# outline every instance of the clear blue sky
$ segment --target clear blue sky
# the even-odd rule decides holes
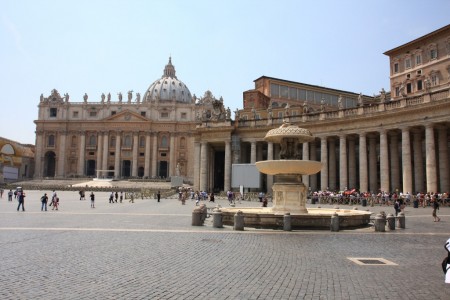
[[[253,81],[262,75],[370,95],[379,92],[381,88],[389,89],[389,64],[384,52],[446,25],[450,23],[450,1],[396,1],[388,0],[366,1],[275,1],[253,0],[201,1],[191,0],[152,1],[38,0],[0,0],[0,99],[1,103],[0,136],[24,143],[35,143],[35,124],[40,93],[48,96],[54,87],[62,94],[69,93],[71,101],[81,102],[84,93],[89,94],[89,101],[99,101],[101,93],[111,92],[114,100],[118,92],[125,94],[129,89],[143,94],[152,82],[161,77],[170,54],[178,76],[188,87],[193,95],[201,96],[209,89],[216,98],[223,97],[225,105],[231,109],[242,108],[242,93],[254,87]]]

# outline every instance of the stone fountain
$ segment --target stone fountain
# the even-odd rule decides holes
[[[341,228],[351,228],[363,226],[369,224],[371,212],[352,209],[342,209],[306,208],[307,188],[302,181],[302,175],[310,175],[318,173],[322,167],[322,163],[317,161],[300,160],[301,143],[310,142],[315,139],[308,130],[286,122],[278,128],[270,130],[265,136],[265,140],[280,145],[279,160],[256,161],[256,166],[261,173],[274,176],[273,193],[273,206],[256,208],[222,208],[223,220],[224,225],[233,225],[233,216],[238,210],[243,212],[245,226],[260,228],[283,228],[283,216],[290,213],[292,228],[306,228],[329,229],[332,215],[337,214],[339,218],[339,224]]]

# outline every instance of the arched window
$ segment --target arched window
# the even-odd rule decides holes
[[[132,143],[131,135],[126,135],[124,139],[124,147],[131,147],[131,143]]]
[[[110,146],[111,147],[115,147],[116,141],[116,137],[115,136],[111,136],[110,141],[109,147]]]
[[[180,140],[180,148],[184,149],[186,145],[186,139],[183,137],[181,137]]]
[[[71,145],[72,147],[76,147],[77,143],[77,138],[74,134],[71,139]]]
[[[166,148],[168,147],[168,141],[167,136],[162,136],[161,141],[161,147]]]
[[[139,139],[139,147],[145,147],[145,136],[140,136]]]
[[[95,146],[96,144],[96,136],[93,134],[89,136],[89,146]]]
[[[48,146],[50,147],[54,147],[55,145],[55,136],[52,134],[48,136]]]

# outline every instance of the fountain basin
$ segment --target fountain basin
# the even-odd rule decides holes
[[[335,213],[337,213],[339,217],[339,227],[343,229],[350,229],[368,226],[370,221],[371,211],[364,211],[345,209],[309,208],[308,208],[306,213],[299,214],[291,213],[291,223],[292,229],[317,229],[330,230],[331,216]],[[238,211],[242,211],[244,216],[244,221],[245,227],[272,229],[283,229],[283,225],[284,215],[273,211],[272,208],[245,208],[221,208],[223,225],[234,225],[234,216]]]
[[[318,161],[302,160],[268,160],[264,161],[259,161],[255,163],[258,170],[262,173],[270,175],[285,174],[289,174],[310,175],[318,173],[322,167],[322,163]]]

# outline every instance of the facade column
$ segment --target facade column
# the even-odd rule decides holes
[[[108,131],[107,131],[103,133],[103,154],[102,165],[101,169],[103,170],[107,170],[108,169],[108,165],[109,141],[109,135]],[[105,177],[109,174],[105,171],[103,171],[102,174]]]
[[[85,168],[85,150],[86,138],[85,131],[81,131],[80,133],[79,156],[78,166],[78,170],[77,172],[79,176],[84,176],[85,174],[84,170]]]
[[[151,140],[150,133],[146,133],[145,142],[145,151],[144,156],[145,154],[144,161],[144,177],[147,177],[147,179],[150,175],[150,154],[151,146],[150,144]]]
[[[348,142],[348,168],[349,180],[348,187],[349,189],[353,189],[357,187],[356,184],[356,155],[355,140],[353,137],[349,137]]]
[[[369,191],[368,184],[368,174],[367,153],[367,148],[366,133],[360,133],[359,138],[359,161],[360,191],[363,192],[367,192]]]
[[[328,152],[327,137],[321,137],[321,160],[322,164],[321,173],[321,190],[323,191],[328,190]]]
[[[58,164],[58,172],[57,177],[65,178],[65,170],[66,150],[66,132],[64,131],[60,131],[59,134],[59,140],[58,147],[59,145]]]
[[[328,142],[329,148],[328,169],[329,167],[328,174],[328,183],[329,189],[333,191],[337,189],[336,178],[336,149],[335,140],[333,136]]]
[[[250,162],[251,164],[255,164],[256,162],[256,141],[252,141],[251,144],[251,157]]]
[[[346,136],[341,134],[340,139],[340,160],[339,158],[340,167],[339,165],[340,171],[340,190],[342,191],[346,189],[348,189],[348,183],[347,162],[347,153]]]
[[[204,141],[201,142],[200,157],[200,190],[203,191],[207,191],[207,167],[208,147],[208,143]]]
[[[102,176],[101,172],[97,172],[97,170],[101,170],[102,166],[102,147],[103,145],[102,132],[99,131],[97,134],[97,152],[96,165],[96,169],[95,176],[101,177]]]
[[[317,160],[316,151],[316,140],[314,140],[308,144],[310,144],[310,160],[316,161]],[[318,186],[317,182],[318,174],[312,174],[314,175],[310,175],[309,180],[310,178],[310,186],[312,191],[316,191],[318,190]]]
[[[225,166],[224,175],[224,190],[227,191],[231,190],[231,142],[229,141],[225,141],[225,157],[224,168]]]
[[[403,185],[402,192],[405,193],[409,192],[411,194],[413,193],[412,188],[412,173],[411,154],[410,139],[410,135],[409,128],[402,128],[402,163]]]
[[[378,188],[377,187],[377,180],[378,182],[377,173],[377,159],[376,144],[377,140],[375,136],[369,136],[369,187],[372,193],[377,193]]]
[[[120,163],[121,159],[121,131],[118,131],[116,135],[115,155],[115,159],[114,168],[115,169],[114,178],[117,179],[121,177]]]
[[[170,151],[169,172],[169,176],[175,176],[176,174],[175,169],[177,164],[176,162],[175,151],[176,153],[175,146],[175,134],[173,133],[171,133],[170,138]]]
[[[44,149],[44,140],[43,136],[44,136],[42,131],[36,131],[36,144],[35,165],[35,178],[43,178],[43,163],[42,163],[44,159],[43,157]]]
[[[195,191],[199,191],[200,189],[200,167],[201,161],[200,152],[201,146],[200,142],[196,142],[198,141],[194,142],[194,189]]]
[[[309,144],[308,142],[304,142],[302,145],[302,159],[305,160],[309,160]],[[302,180],[305,185],[307,188],[310,187],[310,176],[308,175],[302,175]],[[272,144],[271,142],[270,144]],[[272,157],[271,159],[273,159]]]
[[[425,127],[425,138],[426,160],[426,182],[427,192],[438,192],[437,180],[436,163],[435,142],[434,133],[434,129],[432,124],[427,124]]]
[[[157,151],[158,147],[157,142],[157,134],[155,133],[153,133],[152,149],[151,162],[151,175],[152,177],[156,177],[157,175]]]
[[[387,132],[384,128],[380,132],[380,187],[381,191],[384,191],[389,192],[390,190],[389,184],[390,180],[389,173],[390,173],[389,164],[389,158],[388,143]]]
[[[272,142],[268,142],[267,145],[267,160],[273,160],[274,158],[274,151],[273,144]],[[273,175],[268,175],[267,173],[267,192],[270,193],[271,193],[273,184],[274,183],[274,179]]]
[[[413,138],[413,159],[414,165],[413,163],[414,169],[414,186],[415,190],[411,192],[415,193],[421,191],[421,192],[425,191],[424,184],[424,171],[423,162],[422,139],[422,132],[418,130],[412,130]]]
[[[439,170],[440,188],[438,192],[446,192],[450,190],[449,166],[449,159],[448,161],[449,153],[448,146],[447,127],[438,127],[438,144],[439,166]]]
[[[391,179],[391,191],[397,190],[401,190],[400,177],[400,161],[398,147],[398,133],[394,132],[390,132],[390,157]]]
[[[139,136],[137,132],[136,132],[134,133],[133,134],[133,141],[132,160],[132,171],[131,175],[134,177],[137,177],[138,172],[138,154],[139,140],[138,142]]]

